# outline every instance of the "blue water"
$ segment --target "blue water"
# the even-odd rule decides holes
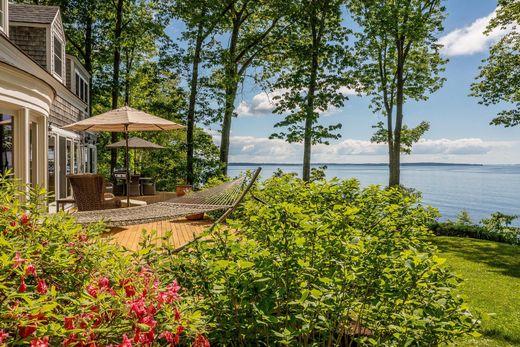
[[[493,165],[477,166],[455,165],[414,165],[401,167],[401,183],[405,186],[422,192],[424,202],[438,209],[442,216],[442,220],[454,219],[459,212],[465,209],[476,222],[498,211],[506,214],[520,215],[520,165]],[[337,177],[341,179],[357,178],[363,187],[373,184],[386,185],[388,180],[388,167],[383,165],[329,165],[326,171],[327,178]],[[279,168],[286,172],[295,172],[301,175],[301,166],[295,165],[270,165],[262,165],[262,178],[269,177]],[[231,165],[228,170],[230,176],[237,176],[240,172],[250,169],[255,169],[259,165]],[[518,219],[514,224],[518,226],[520,222]]]

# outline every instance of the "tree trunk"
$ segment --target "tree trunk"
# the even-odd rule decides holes
[[[402,49],[398,54],[397,74],[396,93],[396,118],[393,143],[392,150],[392,155],[390,165],[390,173],[389,186],[400,186],[400,165],[401,143],[401,135],[403,116],[404,90],[403,67]]]
[[[239,31],[241,23],[241,18],[235,18],[233,22],[233,29],[231,34],[230,43],[227,54],[227,59],[225,73],[225,100],[224,117],[222,127],[220,151],[220,160],[223,166],[223,174],[227,176],[230,140],[231,124],[234,111],[234,105],[238,83],[236,55],[236,50]]]
[[[114,32],[114,46],[113,65],[112,88],[112,109],[117,109],[120,89],[120,83],[119,79],[120,71],[121,54],[120,49],[120,40],[122,32],[123,8],[124,0],[118,0],[116,7],[116,20]],[[112,176],[114,170],[117,165],[117,150],[112,148],[111,153],[111,160],[110,171]],[[111,133],[111,139],[112,143],[117,142],[118,138],[117,133]]]
[[[92,36],[93,30],[93,25],[92,10],[94,10],[90,8],[86,16],[85,29],[85,68],[92,77],[93,70],[92,72],[92,54],[93,40]],[[92,78],[90,78],[88,86],[88,117],[92,116]]]
[[[190,90],[189,107],[187,117],[187,183],[193,186],[194,180],[194,138],[195,116],[195,110],[198,87],[198,79],[200,59],[201,52],[204,39],[203,26],[203,22],[201,21],[198,28],[194,54],[192,62],[192,73],[190,85]]]
[[[302,177],[305,182],[310,180],[311,153],[312,141],[312,135],[314,120],[314,106],[316,86],[318,66],[318,56],[317,51],[318,47],[313,47],[313,52],[311,64],[311,74],[308,87],[306,120],[305,122],[304,139],[303,173]]]

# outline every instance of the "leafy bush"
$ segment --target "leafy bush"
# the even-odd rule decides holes
[[[191,298],[180,298],[180,287],[173,278],[166,282],[158,276],[140,256],[132,256],[121,248],[100,237],[104,226],[96,225],[84,228],[75,223],[74,218],[64,213],[49,215],[45,210],[45,193],[40,190],[29,190],[29,197],[22,202],[19,198],[27,194],[26,187],[17,185],[4,177],[0,178],[0,345],[62,346],[103,346],[111,344],[127,346],[173,345],[177,341],[185,345],[195,340],[202,347],[206,339],[201,334],[204,329],[201,313],[195,309]]]
[[[289,175],[268,179],[262,188],[255,192],[266,205],[249,199],[239,212],[239,220],[212,233],[177,255],[147,250],[149,260],[163,276],[183,277],[185,289],[196,298],[208,314],[211,341],[217,344],[238,345],[347,345],[353,341],[361,345],[396,346],[434,346],[472,332],[477,322],[453,291],[460,281],[443,267],[443,260],[435,256],[436,249],[425,240],[432,235],[427,226],[437,215],[433,209],[422,206],[416,195],[411,195],[399,189],[380,190],[376,185],[362,190],[356,180],[326,182],[321,180],[307,183]]]
[[[520,228],[511,226],[512,222],[518,217],[503,214],[499,212],[491,214],[490,218],[482,219],[479,224],[474,224],[467,212],[462,212],[455,221],[449,221],[442,223],[436,222],[431,225],[431,229],[436,235],[449,236],[469,237],[479,239],[512,244],[520,244]]]

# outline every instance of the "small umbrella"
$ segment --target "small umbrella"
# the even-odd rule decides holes
[[[166,148],[162,146],[148,141],[138,137],[132,137],[128,139],[128,148],[134,149],[134,175],[135,173],[135,150],[138,149],[146,150],[161,149]],[[114,148],[126,148],[126,140],[122,140],[108,145],[105,147],[110,149]]]
[[[184,126],[130,107],[125,106],[90,118],[65,126],[64,129],[76,131],[86,131],[99,132],[103,131],[112,132],[125,132],[125,160],[128,164],[128,151],[129,145],[128,131],[163,131],[184,128]],[[129,165],[127,165],[126,171],[127,181],[127,206],[129,206],[129,186],[130,176]]]

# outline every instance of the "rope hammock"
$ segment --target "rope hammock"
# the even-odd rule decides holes
[[[189,193],[181,197],[174,198],[166,201],[143,206],[92,211],[78,212],[74,214],[78,223],[83,224],[88,224],[103,221],[107,226],[111,227],[140,224],[144,224],[158,221],[175,219],[195,214],[223,210],[227,210],[219,220],[222,220],[232,212],[241,201],[256,180],[259,174],[261,169],[258,168],[246,186],[246,176],[244,175],[237,179],[202,191]]]

